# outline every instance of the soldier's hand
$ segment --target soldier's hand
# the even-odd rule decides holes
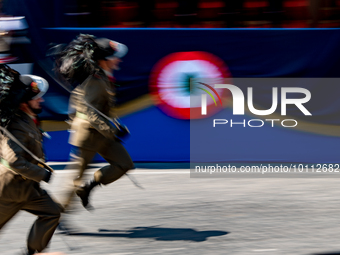
[[[51,178],[52,172],[51,172],[47,170],[46,169],[46,173],[44,178],[43,181],[47,183],[49,182]]]
[[[118,127],[119,125],[119,129],[116,129],[115,132],[115,140],[119,142],[119,143],[123,143],[124,139],[126,139],[130,134],[130,132],[128,128],[124,125],[118,122],[117,123]]]

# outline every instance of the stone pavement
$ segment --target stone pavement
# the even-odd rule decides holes
[[[234,254],[238,255],[295,254],[340,254],[340,206],[339,191],[340,178],[227,178],[205,179],[190,178],[189,169],[168,169],[164,170],[136,169],[130,173],[144,186],[145,190],[137,189],[126,176],[113,184],[96,189],[92,197],[94,211],[89,212],[82,208],[78,202],[73,206],[72,213],[65,217],[76,230],[75,235],[67,236],[56,233],[52,240],[49,252],[62,252],[68,255],[75,254],[121,255],[178,254]],[[25,244],[25,238],[35,217],[25,212],[21,212],[5,226],[0,236],[0,254],[9,255],[17,254]],[[61,201],[74,173],[72,170],[57,170],[50,185],[43,185],[56,198]]]

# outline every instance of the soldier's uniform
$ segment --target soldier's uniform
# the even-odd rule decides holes
[[[124,130],[116,128],[103,114],[110,117],[110,111],[114,104],[115,91],[113,82],[109,78],[112,74],[112,70],[119,70],[118,65],[122,57],[129,51],[125,45],[106,38],[97,38],[91,35],[80,34],[76,39],[72,41],[66,46],[59,46],[53,47],[51,51],[53,55],[57,56],[56,61],[56,71],[69,82],[72,84],[80,84],[72,93],[70,100],[70,108],[75,109],[74,114],[70,116],[72,120],[70,138],[69,143],[77,148],[77,158],[79,162],[79,177],[75,180],[76,190],[76,194],[81,198],[83,206],[87,208],[89,195],[92,189],[98,185],[102,184],[106,185],[115,181],[121,177],[134,166],[129,154],[116,136],[124,134]],[[95,172],[93,180],[83,186],[79,186],[80,181],[87,166],[92,160],[97,152],[110,164]],[[73,190],[66,201],[65,206],[69,205],[73,192]]]
[[[40,188],[39,182],[44,179],[47,174],[47,170],[37,165],[37,162],[26,152],[14,142],[4,135],[1,140],[1,156],[2,154],[0,169],[0,230],[19,210],[23,210],[39,216],[32,227],[28,237],[28,247],[33,250],[41,251],[46,247],[52,236],[58,224],[61,209],[51,198],[46,191]],[[25,112],[19,112],[14,118],[7,129],[27,148],[34,154],[40,158],[43,158],[42,140],[41,133],[31,118]]]
[[[41,188],[39,182],[42,181],[48,182],[52,173],[40,166],[36,160],[20,146],[15,142],[18,142],[40,159],[44,158],[42,143],[42,136],[41,132],[34,121],[34,117],[29,116],[27,113],[21,110],[14,110],[19,106],[20,102],[27,102],[34,99],[40,98],[42,93],[38,88],[36,82],[26,76],[24,79],[28,80],[27,84],[20,81],[15,77],[12,81],[10,91],[9,96],[1,101],[1,121],[7,121],[3,125],[18,141],[14,141],[3,132],[0,138],[0,229],[21,209],[38,216],[32,227],[28,236],[26,254],[33,254],[37,251],[39,252],[45,249],[49,242],[59,222],[60,215],[62,208],[52,200],[46,191]],[[1,67],[1,88],[5,88],[0,92],[5,92],[8,87],[7,82],[12,80],[6,74],[14,71],[7,67]],[[13,114],[7,114],[8,104],[12,104],[13,109]],[[28,89],[17,89],[23,85]]]
[[[79,178],[81,178],[84,171],[97,152],[111,165],[103,167],[94,173],[94,180],[101,184],[108,184],[113,182],[123,176],[126,172],[135,167],[128,153],[124,147],[115,137],[116,128],[106,119],[93,109],[85,104],[84,101],[91,105],[106,115],[110,117],[110,110],[114,103],[114,93],[115,95],[114,84],[108,78],[102,70],[93,75],[91,75],[79,86],[75,89],[69,103],[76,109],[71,128],[71,133],[69,143],[79,148],[80,165],[79,168]]]

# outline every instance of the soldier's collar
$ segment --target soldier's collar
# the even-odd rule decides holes
[[[109,77],[113,77],[112,72],[110,72],[106,70],[103,69],[104,73]]]
[[[31,120],[28,114],[27,114],[21,110],[19,110],[19,111],[15,113],[15,117],[16,116],[23,121],[27,123],[29,123],[30,119]]]

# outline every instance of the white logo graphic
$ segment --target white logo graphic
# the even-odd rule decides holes
[[[311,95],[310,91],[304,88],[292,87],[281,87],[281,115],[285,117],[286,113],[287,105],[290,104],[294,105],[305,115],[313,115],[302,105],[307,102],[311,99]],[[231,92],[233,100],[233,115],[244,115],[244,111],[245,99],[244,95],[241,89],[234,85],[228,84],[216,84],[214,87],[218,89],[227,89]],[[270,109],[264,110],[259,110],[254,108],[253,101],[253,88],[248,86],[248,96],[247,101],[248,107],[251,113],[262,116],[267,115],[274,113],[277,108],[278,104],[278,88],[273,86],[272,101],[272,105]],[[206,116],[207,112],[207,94],[201,94],[201,114]],[[303,98],[295,99],[291,99],[287,98],[287,93],[301,93],[306,96]]]

